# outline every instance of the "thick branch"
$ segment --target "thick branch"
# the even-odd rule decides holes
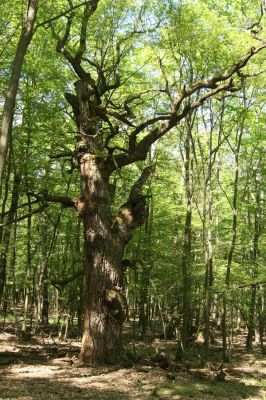
[[[70,207],[75,207],[76,205],[76,200],[69,197],[55,195],[51,195],[47,192],[45,191],[42,193],[37,194],[33,193],[28,193],[38,199],[39,201],[46,202],[60,203],[61,204],[65,207],[67,208]]]
[[[51,154],[48,156],[52,159],[66,158],[69,157],[75,157],[75,152],[67,151],[68,152],[64,152],[56,154]]]
[[[120,210],[117,217],[113,220],[118,224],[120,234],[125,242],[129,242],[127,241],[130,240],[132,234],[132,230],[139,226],[144,222],[148,215],[147,200],[148,196],[143,195],[142,192],[143,187],[149,178],[151,174],[155,172],[155,167],[156,166],[152,165],[147,167],[143,170],[141,175],[135,183],[132,188],[129,195],[127,202],[121,206]]]
[[[183,88],[182,92],[178,97],[175,102],[174,108],[172,114],[159,116],[144,122],[135,129],[131,134],[129,140],[129,153],[117,155],[115,159],[116,163],[112,166],[113,170],[118,167],[120,168],[139,160],[145,160],[150,147],[152,144],[178,124],[182,120],[193,110],[199,107],[206,102],[206,100],[214,96],[223,91],[234,91],[239,90],[233,86],[232,76],[239,71],[246,65],[250,58],[266,47],[266,41],[256,47],[252,47],[244,57],[239,62],[235,64],[223,74],[217,75],[210,79],[198,81],[189,88]],[[168,123],[161,123],[161,125],[155,128],[137,144],[136,143],[137,134],[147,127],[159,121],[163,121],[168,119]],[[191,98],[194,93],[198,92],[203,89],[208,90],[196,100],[187,104],[178,115],[178,112],[185,99]],[[226,82],[222,83],[218,84],[218,82]]]
[[[43,204],[42,206],[37,209],[33,210],[33,211],[15,219],[9,220],[2,224],[0,224],[0,226],[6,226],[23,220],[35,214],[37,214],[41,212],[46,208],[49,206],[47,204]]]
[[[73,19],[73,15],[71,14],[69,15],[66,27],[66,29],[63,37],[60,37],[56,32],[53,26],[51,24],[51,28],[54,36],[57,40],[57,44],[56,48],[57,52],[62,53],[65,58],[72,66],[77,75],[82,79],[87,80],[91,85],[91,86],[95,88],[95,82],[89,73],[85,71],[85,70],[81,65],[81,60],[77,57],[72,55],[70,51],[66,48],[66,46],[70,33],[72,23]]]
[[[29,205],[29,202],[24,202],[26,203],[23,203],[16,207],[16,211],[17,210],[21,208],[23,208]],[[1,217],[3,217],[9,214],[10,212],[10,210],[8,210],[1,214]],[[35,200],[31,202],[30,201],[30,205],[31,205],[35,204],[39,202],[39,200]]]
[[[47,283],[52,285],[58,289],[60,291],[68,284],[72,282],[78,278],[84,275],[84,273],[83,269],[82,269],[73,274],[71,277],[68,277],[64,279],[47,279],[46,282]]]
[[[141,196],[141,192],[145,183],[146,183],[151,174],[155,172],[155,166],[153,165],[146,167],[142,172],[141,176],[139,178],[135,183],[131,189],[128,199],[127,203],[132,204],[137,199]]]
[[[37,24],[34,30],[34,32],[39,28],[44,26],[49,25],[62,17],[66,16],[76,9],[85,5],[88,3],[88,0],[76,5],[75,5],[60,13],[55,16],[45,20]]]
[[[79,48],[74,59],[80,64],[83,55],[86,50],[86,45],[87,31],[88,23],[89,19],[93,14],[96,11],[99,0],[90,0],[90,1],[86,3],[84,10],[81,26]]]
[[[241,60],[240,60],[230,68],[223,74],[218,75],[210,79],[198,81],[189,88],[187,89],[184,88],[183,93],[177,98],[176,105],[176,112],[180,105],[180,99],[182,104],[182,102],[185,98],[189,97],[196,92],[201,89],[215,89],[218,82],[222,82],[229,79],[236,73],[244,67],[245,67],[249,60],[256,54],[265,48],[266,48],[266,40],[257,47],[252,47]]]
[[[152,125],[153,125],[157,122],[160,122],[164,120],[168,120],[171,119],[171,115],[170,114],[168,115],[161,116],[163,115],[161,115],[150,119],[142,123],[132,132],[131,133],[129,139],[129,151],[133,151],[135,149],[136,143],[137,135],[145,129]]]

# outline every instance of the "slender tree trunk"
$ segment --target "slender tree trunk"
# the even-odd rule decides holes
[[[28,201],[28,209],[29,215],[27,221],[27,258],[25,274],[24,283],[25,281],[24,296],[24,307],[23,314],[22,331],[26,333],[27,325],[27,317],[28,309],[30,301],[30,297],[31,285],[30,278],[32,266],[32,220],[31,211],[32,213],[31,199],[30,195],[27,195]],[[31,108],[28,109],[29,114],[26,118],[27,134],[27,144],[25,158],[25,189],[27,193],[30,192],[29,177],[28,164],[30,160],[30,154],[32,141],[31,140],[31,129],[30,114]],[[28,90],[28,84],[27,87]]]
[[[192,168],[191,151],[192,143],[191,144],[192,127],[191,122],[188,118],[187,123],[187,130],[185,142],[185,157],[184,161],[185,177],[186,203],[186,216],[184,232],[183,254],[182,259],[182,279],[183,283],[182,292],[182,309],[183,319],[181,333],[181,349],[182,357],[185,357],[188,342],[190,319],[190,304],[191,298],[190,294],[191,286],[190,267],[191,261],[191,235],[192,213]]]
[[[213,174],[213,169],[216,159],[216,157],[221,145],[221,138],[223,126],[224,106],[224,101],[222,104],[221,113],[219,119],[219,125],[217,142],[217,146],[213,149],[213,144],[214,138],[213,138],[216,122],[214,119],[215,114],[212,108],[212,103],[210,102],[209,107],[210,115],[209,113],[210,118],[207,123],[205,119],[205,113],[202,111],[202,118],[206,131],[210,130],[208,144],[208,161],[205,172],[206,155],[199,139],[198,142],[201,159],[201,167],[204,180],[203,202],[202,211],[202,233],[204,250],[205,268],[204,293],[204,344],[206,357],[208,357],[210,340],[210,318],[212,303],[211,289],[213,284],[213,190],[212,186]]]
[[[4,228],[5,228],[2,224],[4,223],[5,219],[4,214],[5,216],[6,205],[8,198],[9,192],[9,188],[11,172],[12,150],[12,145],[10,145],[8,161],[8,170],[6,176],[5,185],[5,189],[3,198],[0,222],[1,222],[0,231],[0,250],[0,264],[0,305],[1,303],[5,285],[6,267],[6,262],[2,259],[4,258],[4,254],[8,249],[4,250],[4,243],[6,242],[7,238],[5,237],[3,242],[3,236],[4,232],[6,232]],[[12,219],[12,214],[8,218],[8,219]],[[10,208],[9,213],[10,215],[11,209],[11,208]],[[14,209],[13,212],[14,214]]]
[[[0,252],[0,300],[3,294],[5,284],[6,276],[7,257],[8,253],[10,239],[12,228],[12,223],[4,227],[3,235]],[[19,192],[21,180],[20,174],[15,173],[14,178],[12,194],[10,209],[7,217],[7,221],[12,221],[16,213],[19,197]]]
[[[46,283],[47,278],[48,280],[48,263],[45,263],[43,273],[42,279],[43,277],[42,292],[42,296],[41,315],[41,323],[45,325],[48,325],[49,323],[49,302],[50,304],[49,297],[49,287],[48,283]]]
[[[7,152],[8,140],[11,134],[16,100],[22,68],[25,56],[33,35],[33,30],[38,8],[38,0],[29,0],[26,19],[23,26],[17,47],[14,61],[12,67],[10,79],[3,109],[0,131],[0,195],[1,193],[2,183]]]
[[[218,144],[214,150],[213,147],[213,136],[215,124],[214,119],[214,113],[210,102],[210,130],[208,148],[209,153],[208,156],[208,162],[207,171],[205,179],[204,206],[205,206],[203,212],[204,220],[205,222],[206,215],[208,220],[207,236],[204,244],[205,246],[205,277],[204,290],[205,294],[204,315],[204,333],[205,339],[204,344],[207,358],[209,354],[210,334],[210,316],[212,304],[212,300],[211,289],[213,285],[213,192],[212,185],[213,169],[217,154],[221,144],[221,137],[223,126],[224,106],[224,102],[223,102],[219,121]],[[203,155],[201,149],[202,164],[204,161]],[[207,131],[208,126],[204,121],[206,129]]]
[[[9,194],[9,190],[10,180],[12,165],[12,141],[10,137],[10,146],[8,156],[8,165],[7,172],[5,178],[4,192],[3,195],[1,207],[1,216],[0,221],[2,225],[4,221],[5,210],[6,212],[6,206]],[[4,227],[2,226],[0,226],[0,242],[2,242],[3,233]]]
[[[152,216],[152,205],[149,201],[149,217],[145,222],[145,231],[144,229],[145,235],[144,234],[145,245],[144,243],[145,248],[143,252],[143,260],[144,262],[141,277],[140,297],[139,306],[140,306],[139,317],[140,333],[141,339],[144,339],[147,329],[149,321],[149,314],[150,316],[149,307],[149,291],[151,271],[152,266],[151,263],[151,238]]]
[[[18,325],[17,324],[17,295],[16,274],[16,266],[17,246],[17,230],[18,226],[16,221],[14,227],[13,245],[11,261],[10,262],[10,274],[12,281],[12,300],[13,312],[15,327],[15,334],[17,334]]]
[[[226,277],[225,281],[226,285],[226,289],[230,289],[231,270],[235,248],[237,235],[237,212],[238,192],[239,170],[239,156],[243,131],[244,117],[243,118],[242,125],[240,131],[237,135],[237,142],[235,152],[235,170],[233,191],[232,214],[232,237],[230,246],[227,260]],[[223,303],[222,326],[222,332],[223,354],[223,361],[228,363],[229,357],[227,343],[227,334],[228,336],[227,327],[227,292],[223,296]]]
[[[266,324],[265,322],[266,320],[266,290],[265,285],[260,288],[260,289],[258,297],[258,310],[259,322],[258,320],[259,328],[259,333],[260,341],[261,353],[264,354],[266,353],[264,341]]]
[[[253,340],[255,333],[255,316],[256,296],[256,285],[251,285],[251,295],[248,314],[248,319],[247,323],[248,331],[246,342],[246,347],[249,351],[253,350]]]
[[[204,342],[206,354],[207,358],[209,353],[210,333],[210,323],[211,301],[211,295],[210,290],[212,286],[213,282],[213,260],[212,237],[212,231],[213,227],[212,225],[213,221],[212,216],[212,197],[211,180],[211,176],[209,176],[209,180],[207,185],[208,201],[209,202],[208,207],[208,215],[209,223],[207,233],[207,244],[205,252],[205,281],[204,288],[205,294],[204,317]],[[211,171],[208,172],[211,174]]]
[[[29,214],[27,226],[27,259],[25,275],[24,281],[25,283],[24,307],[23,316],[22,331],[26,332],[27,324],[27,316],[30,297],[30,275],[32,259],[31,248],[31,241],[32,237],[31,230],[32,221],[31,214],[31,208],[30,197],[28,197],[29,210]]]
[[[251,269],[251,273],[253,280],[258,276],[258,272],[257,257],[259,254],[259,239],[261,232],[262,223],[261,208],[261,182],[260,175],[256,172],[255,181],[255,196],[256,202],[254,220],[254,231],[253,244],[250,256],[251,262],[252,264]],[[255,314],[256,308],[257,286],[252,284],[251,289],[251,295],[249,307],[248,318],[247,324],[248,330],[246,345],[247,350],[253,350],[253,338],[255,334]]]

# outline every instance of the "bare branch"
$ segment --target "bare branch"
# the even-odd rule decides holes
[[[120,154],[116,156],[116,163],[119,168],[132,163],[138,160],[145,160],[150,147],[152,144],[178,124],[182,120],[192,111],[198,108],[210,98],[215,96],[219,93],[225,91],[233,92],[239,90],[239,88],[234,87],[233,84],[232,76],[241,70],[253,56],[266,47],[266,41],[256,47],[252,47],[242,59],[227,70],[224,74],[220,74],[208,80],[202,80],[197,82],[187,89],[184,87],[181,93],[176,100],[173,112],[167,116],[163,115],[147,121],[143,123],[131,133],[129,141],[129,154]],[[139,142],[136,145],[136,137],[138,133],[147,127],[163,120],[168,120],[168,123],[161,123],[161,125],[152,129],[152,131]],[[185,99],[190,99],[193,94],[203,89],[208,91],[205,93],[196,100],[184,106],[183,110],[179,113],[180,108]]]
[[[23,208],[29,205],[29,202],[25,202],[27,203],[22,203],[22,204],[16,207],[16,211],[17,210],[21,208]],[[1,217],[3,217],[9,214],[10,212],[10,210],[7,211],[1,214]],[[31,205],[35,204],[39,202],[38,200],[33,200],[35,201],[30,202],[30,206]]]
[[[69,8],[66,10],[55,16],[45,20],[37,24],[34,30],[34,32],[39,28],[47,25],[51,25],[54,22],[62,17],[66,16],[72,12],[76,9],[85,5],[88,3],[88,0],[81,3],[74,6],[74,5]]]
[[[81,60],[83,53],[86,48],[84,43],[83,45],[84,37],[83,38],[84,33],[82,29],[80,40],[80,46],[78,51],[74,57],[70,51],[66,47],[66,46],[70,33],[72,23],[73,19],[73,14],[68,15],[68,20],[65,32],[62,38],[57,34],[52,24],[51,29],[55,38],[57,39],[57,44],[56,48],[57,52],[61,53],[65,58],[72,66],[77,75],[82,79],[87,81],[91,85],[97,95],[96,84],[90,73],[85,71],[85,70],[81,65]],[[89,4],[94,3],[100,0],[91,0]],[[92,10],[90,17],[95,10],[92,6]],[[88,5],[86,1],[86,8],[86,10]],[[80,56],[79,54],[80,51]]]
[[[98,5],[99,0],[90,0],[90,1],[86,3],[84,10],[81,26],[79,48],[75,56],[76,61],[80,64],[83,55],[86,50],[87,29],[88,25],[89,18],[91,17],[96,10]]]
[[[83,269],[82,269],[73,274],[71,277],[69,277],[62,279],[49,278],[44,282],[50,284],[57,288],[60,291],[68,284],[72,282],[78,278],[84,275],[84,273]]]
[[[64,152],[56,154],[51,154],[48,156],[52,159],[66,158],[69,157],[75,157],[75,152],[68,151],[70,152]]]
[[[76,200],[69,197],[54,195],[49,194],[47,191],[43,191],[42,193],[37,193],[39,194],[33,193],[27,193],[32,196],[33,196],[40,201],[45,202],[59,203],[63,205],[63,206],[67,208],[70,207],[76,207]]]
[[[6,226],[23,220],[35,214],[37,214],[43,211],[45,211],[43,210],[49,206],[47,204],[43,204],[42,206],[37,209],[33,210],[33,211],[15,219],[9,220],[4,223],[0,224],[0,226]]]
[[[165,68],[164,64],[163,64],[162,60],[158,55],[158,60],[161,71],[165,81],[165,90],[168,96],[171,106],[172,108],[174,105],[174,103],[171,94],[170,89],[169,82]]]
[[[265,285],[266,283],[266,281],[256,281],[258,282],[253,282],[245,284],[243,284],[229,288],[224,289],[223,291],[219,291],[213,290],[214,293],[220,294],[224,294],[224,293],[240,289],[244,288],[257,286],[260,285]]]

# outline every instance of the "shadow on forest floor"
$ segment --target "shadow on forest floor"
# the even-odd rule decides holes
[[[37,337],[32,341],[25,343],[13,335],[1,332],[0,337],[0,400],[60,400],[79,400],[84,399],[105,400],[180,400],[198,399],[203,400],[236,400],[241,399],[266,400],[266,362],[264,357],[256,353],[250,354],[241,351],[236,358],[234,363],[226,365],[226,382],[211,381],[206,367],[199,367],[192,365],[186,370],[172,371],[173,380],[169,380],[169,371],[154,367],[143,367],[141,361],[130,368],[122,368],[118,366],[105,366],[97,368],[86,367],[72,362],[79,350],[79,342],[62,342],[42,337]],[[172,352],[176,342],[167,343],[159,342],[152,345],[162,350]],[[147,343],[139,342],[136,347],[143,357],[147,357]]]
[[[187,374],[177,375],[176,380],[172,382],[166,380],[164,371],[155,370],[148,373],[140,373],[136,371],[123,369],[106,373],[111,371],[104,371],[101,375],[93,376],[91,369],[85,373],[84,368],[80,368],[78,374],[68,369],[58,369],[49,365],[36,365],[32,368],[16,366],[6,371],[2,371],[0,378],[0,399],[16,400],[31,400],[35,399],[42,400],[79,400],[83,399],[108,400],[158,399],[163,400],[193,399],[264,399],[262,388],[254,385],[248,385],[242,382],[210,382],[204,379],[198,379]]]
[[[67,378],[60,380],[55,380],[51,377],[50,379],[38,378],[28,378],[18,379],[11,376],[4,376],[0,378],[0,384],[1,388],[0,399],[16,400],[32,400],[30,399],[46,400],[50,399],[59,400],[63,399],[65,400],[90,399],[99,400],[97,399],[106,400],[113,399],[122,400],[131,399],[128,395],[118,390],[94,386],[87,387],[85,384],[83,388],[67,383]]]

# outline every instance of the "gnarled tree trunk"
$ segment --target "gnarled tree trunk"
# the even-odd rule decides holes
[[[124,247],[129,240],[133,229],[143,223],[147,215],[146,198],[141,195],[141,188],[153,171],[153,167],[146,167],[131,190],[128,200],[121,208],[116,217],[111,216],[111,190],[109,184],[110,175],[116,170],[139,161],[145,160],[152,145],[208,99],[223,91],[234,91],[232,76],[246,65],[252,56],[266,47],[265,42],[251,49],[240,61],[225,72],[209,79],[196,82],[187,88],[185,86],[175,100],[168,114],[145,118],[138,126],[138,120],[135,125],[131,120],[134,116],[128,104],[142,95],[141,93],[122,102],[112,99],[114,90],[122,85],[119,68],[123,58],[120,46],[128,37],[117,38],[115,54],[111,45],[110,57],[113,61],[110,73],[103,60],[90,60],[91,51],[86,49],[87,30],[90,20],[97,8],[99,0],[88,0],[84,6],[84,11],[81,20],[78,48],[71,45],[70,36],[74,14],[69,14],[64,35],[60,37],[51,23],[52,32],[57,39],[57,51],[63,55],[79,78],[76,84],[76,95],[68,93],[64,95],[72,107],[78,130],[78,142],[74,154],[78,161],[82,183],[82,192],[75,205],[84,226],[84,244],[85,248],[84,265],[87,298],[85,307],[84,330],[80,357],[82,361],[92,364],[102,362],[110,362],[118,358],[121,350],[121,338],[122,324],[126,314],[126,305],[122,285],[122,258]],[[186,224],[183,265],[184,285],[183,309],[186,316],[189,309],[189,291],[190,287],[187,271],[191,249],[191,203],[189,207]],[[125,148],[111,145],[112,138],[123,138],[124,126],[128,129],[127,133],[128,139],[125,143]],[[67,206],[73,206],[74,201],[51,196],[49,201],[61,202]],[[186,333],[190,320],[184,316],[183,332]],[[204,94],[200,94],[196,101],[192,96],[204,89]],[[88,64],[85,70],[84,64],[85,60]]]
[[[83,200],[78,204],[82,209],[81,214],[84,226],[85,257],[84,264],[87,296],[85,306],[84,330],[82,342],[81,357],[82,361],[92,363],[110,362],[119,356],[121,348],[121,334],[122,324],[125,318],[125,299],[121,285],[122,277],[122,258],[124,243],[123,238],[119,231],[119,222],[112,222],[108,183],[95,156],[91,154],[85,154],[82,159],[81,168],[83,175]]]
[[[76,207],[83,222],[85,254],[84,259],[84,268],[86,287],[86,293],[84,327],[80,357],[82,361],[91,364],[113,362],[119,358],[121,351],[121,341],[122,325],[126,316],[126,299],[122,286],[122,260],[124,248],[131,237],[132,229],[143,223],[147,215],[146,198],[140,194],[143,185],[153,171],[153,167],[147,167],[131,190],[128,200],[120,209],[117,216],[112,216],[111,209],[112,198],[109,182],[109,178],[112,170],[104,157],[100,154],[102,147],[99,137],[99,119],[97,113],[97,101],[89,87],[89,83],[84,79],[76,83],[77,96],[72,98],[72,107],[76,101],[76,118],[79,134],[76,154],[79,165],[82,182],[82,192],[76,203]]]

